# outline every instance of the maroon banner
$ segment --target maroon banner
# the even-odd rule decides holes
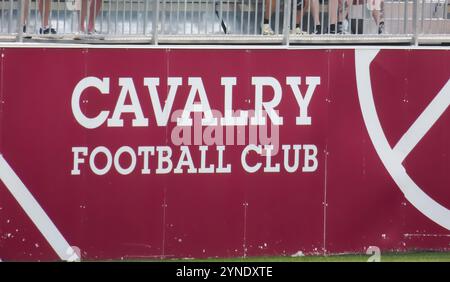
[[[450,250],[450,158],[449,154],[450,54],[448,50],[356,49],[297,50],[129,49],[36,49],[5,48],[1,50],[0,111],[0,260],[85,260],[147,258],[191,258],[327,254],[349,252],[366,252],[369,247],[397,251],[424,249]]]

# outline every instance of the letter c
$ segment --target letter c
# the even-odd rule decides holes
[[[98,127],[102,125],[106,120],[109,114],[109,111],[101,111],[97,116],[93,118],[89,118],[81,111],[80,104],[80,98],[84,91],[88,88],[93,87],[99,90],[101,94],[109,94],[109,86],[110,78],[103,78],[103,80],[96,77],[86,77],[79,82],[76,86],[73,92],[72,96],[71,105],[73,114],[78,123],[82,126],[89,129],[93,129]]]
[[[254,151],[258,154],[261,155],[262,153],[262,147],[251,144],[248,144],[244,149],[241,154],[241,163],[245,171],[250,173],[254,173],[258,171],[261,167],[263,165],[259,162],[254,165],[255,166],[250,166],[247,162],[246,157],[249,153],[250,151]]]

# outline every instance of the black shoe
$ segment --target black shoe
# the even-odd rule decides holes
[[[378,34],[383,34],[384,32],[385,27],[384,26],[384,22],[380,22],[378,29]]]
[[[330,34],[336,34],[336,24],[330,24],[329,33]]]
[[[321,25],[316,25],[315,28],[314,34],[322,34],[322,32]]]
[[[26,25],[23,25],[23,33],[26,33],[27,28]]]
[[[52,28],[40,28],[39,33],[40,34],[57,34],[56,30]]]
[[[343,34],[343,26],[342,22],[338,22],[337,27],[337,34]]]

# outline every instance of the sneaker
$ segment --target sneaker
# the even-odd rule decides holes
[[[294,31],[295,34],[298,35],[303,35],[308,33],[304,31],[300,28],[300,27],[296,27]]]
[[[330,32],[328,33],[333,34],[341,34],[343,33],[343,29],[342,24],[343,23],[339,22],[336,24],[331,24],[330,27]]]
[[[342,22],[338,22],[337,27],[337,34],[343,34],[343,26]]]
[[[97,30],[93,29],[95,30],[90,31],[89,30],[87,34],[90,35],[98,35],[99,33],[98,34]]]
[[[350,25],[348,20],[346,19],[345,18],[342,24],[342,34],[347,34],[351,33],[349,31],[349,27]]]
[[[315,29],[314,34],[322,34],[322,30],[321,25],[316,25]]]
[[[380,22],[378,29],[378,34],[382,34],[386,31],[385,30],[384,22]]]
[[[329,32],[327,33],[331,34],[335,34],[336,32],[336,24],[330,24],[329,28]]]
[[[41,27],[39,31],[39,34],[55,34],[57,33],[55,29],[49,27],[45,28],[43,28]]]
[[[262,29],[262,34],[265,35],[273,35],[274,33],[274,32],[270,26],[269,24],[263,24]]]

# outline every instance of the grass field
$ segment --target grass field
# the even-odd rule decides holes
[[[370,255],[360,254],[345,254],[343,255],[315,256],[285,257],[273,257],[227,258],[201,259],[187,260],[169,260],[178,262],[182,261],[205,262],[366,262]],[[389,253],[381,254],[381,262],[450,262],[450,252],[413,252],[409,253]]]

